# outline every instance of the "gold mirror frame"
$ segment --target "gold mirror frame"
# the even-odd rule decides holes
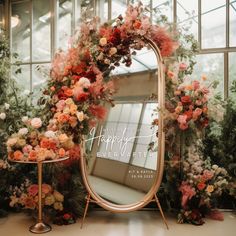
[[[159,49],[155,43],[150,38],[144,37],[144,38],[148,45],[152,48],[155,53],[157,59],[158,71],[157,80],[158,78],[158,103],[159,107],[158,118],[158,154],[157,167],[156,172],[157,172],[154,183],[149,191],[142,200],[136,203],[131,204],[127,205],[117,205],[105,200],[101,197],[95,192],[93,190],[88,180],[87,167],[86,158],[84,150],[84,141],[81,145],[81,156],[80,160],[82,176],[85,186],[88,192],[87,204],[86,207],[84,217],[85,218],[89,201],[96,203],[103,208],[109,211],[117,213],[124,213],[134,211],[142,208],[155,199],[162,214],[156,194],[160,186],[162,179],[164,167],[164,157],[165,141],[165,137],[163,119],[163,114],[165,98],[165,83],[163,69],[163,60]],[[90,196],[92,199],[94,200],[90,200]]]

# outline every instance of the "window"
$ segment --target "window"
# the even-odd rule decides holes
[[[69,39],[79,24],[81,17],[85,19],[91,19],[95,14],[100,16],[103,22],[116,17],[124,12],[128,3],[137,3],[139,0],[85,0],[81,1],[77,0],[11,0],[9,4],[11,24],[11,43],[12,51],[19,53],[19,58],[22,62],[22,74],[14,75],[15,79],[19,82],[26,92],[38,91],[41,85],[45,83],[45,79],[40,75],[39,68],[46,68],[50,66],[51,60],[57,48],[65,49],[68,47]],[[200,54],[197,58],[198,63],[193,76],[199,77],[204,74],[208,77],[214,74],[214,78],[220,81],[220,85],[218,89],[226,99],[229,94],[229,90],[235,73],[231,72],[233,56],[236,51],[236,0],[215,0],[214,3],[210,1],[196,0],[145,0],[143,2],[147,10],[146,14],[150,15],[153,22],[157,21],[161,14],[166,15],[171,22],[175,22],[182,26],[189,28],[189,32],[194,34],[200,45]],[[4,5],[0,3],[0,24],[4,26],[3,16]],[[137,70],[142,71],[142,65],[136,60]],[[124,67],[119,73],[127,73]],[[216,60],[213,67],[212,60]]]

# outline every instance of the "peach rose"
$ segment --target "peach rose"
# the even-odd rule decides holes
[[[27,190],[30,196],[36,196],[38,193],[38,185],[37,184],[33,184],[29,186]]]
[[[42,125],[42,120],[39,118],[33,118],[31,121],[31,125],[32,127],[37,129],[41,127]]]
[[[73,116],[77,111],[77,105],[73,104],[71,104],[69,108],[70,110],[70,112]]]
[[[100,39],[99,43],[101,46],[105,46],[107,43],[107,39],[103,37],[103,38]]]
[[[68,88],[64,90],[64,94],[68,97],[71,97],[73,94],[73,90],[69,88]]]
[[[66,134],[60,134],[58,137],[59,141],[62,143],[66,142],[66,140],[67,142],[69,138],[68,137]]]
[[[173,78],[175,76],[174,72],[170,71],[168,71],[167,74],[168,77]]]
[[[76,127],[77,123],[78,125],[77,118],[73,116],[74,117],[70,117],[69,121],[69,125],[70,123],[71,127],[75,128],[73,127]]]
[[[33,150],[31,151],[30,152],[28,158],[29,161],[36,161],[37,159],[37,152]]]
[[[46,194],[45,195],[51,192],[52,192],[52,187],[50,185],[46,184],[42,184],[42,193]]]
[[[196,108],[193,112],[193,117],[192,115],[193,119],[193,120],[197,120],[202,113],[202,109],[198,108]]]
[[[65,123],[69,120],[70,116],[67,114],[59,114],[58,117],[58,122],[61,123]]]
[[[111,56],[117,53],[117,49],[115,47],[111,47],[113,48],[110,48],[109,53]]]

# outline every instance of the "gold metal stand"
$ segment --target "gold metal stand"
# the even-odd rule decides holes
[[[87,213],[89,205],[90,202],[95,203],[99,203],[95,200],[91,199],[91,194],[90,196],[89,192],[86,198],[86,204],[85,208],[84,213],[81,224],[81,230],[83,227],[84,223]],[[163,211],[160,203],[158,198],[156,194],[155,194],[153,199],[152,201],[156,202],[162,218],[166,226],[167,230],[169,230],[169,227]]]
[[[42,174],[43,172],[42,168],[44,163],[53,163],[66,160],[70,157],[65,157],[63,158],[51,160],[39,161],[40,162],[33,161],[35,162],[29,161],[17,161],[9,159],[9,161],[22,164],[37,164],[38,180],[38,216],[37,223],[36,223],[29,228],[29,231],[36,234],[40,234],[45,233],[51,231],[51,226],[43,222],[42,211]]]
[[[38,162],[37,164],[38,168],[38,216],[37,223],[31,226],[29,229],[30,232],[38,234],[45,233],[51,231],[51,226],[43,222],[42,215],[42,167],[43,163],[42,162]]]

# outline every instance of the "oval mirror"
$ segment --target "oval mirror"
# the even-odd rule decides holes
[[[147,39],[149,48],[145,47],[140,50],[133,51],[132,64],[128,67],[122,64],[115,68],[111,73],[117,91],[114,96],[114,107],[107,107],[108,111],[106,119],[95,128],[91,129],[89,135],[86,139],[84,145],[87,155],[87,161],[84,156],[81,159],[82,173],[85,185],[90,196],[94,199],[96,203],[108,210],[116,212],[126,212],[139,209],[151,201],[154,197],[160,185],[163,173],[164,149],[163,119],[161,111],[164,106],[164,85],[162,61],[158,48],[151,40]],[[154,119],[159,122],[157,127],[152,125]]]

